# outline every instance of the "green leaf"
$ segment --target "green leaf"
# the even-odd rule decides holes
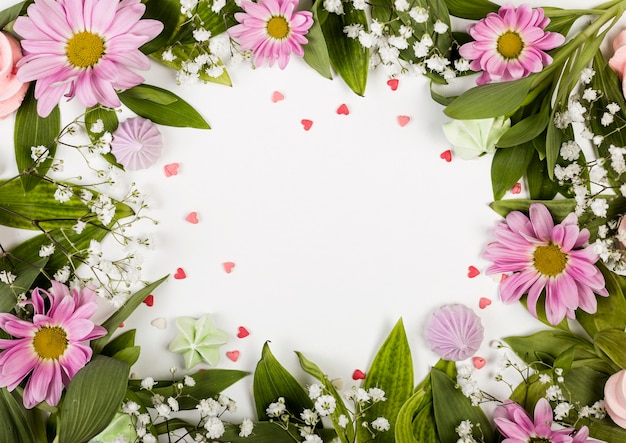
[[[494,83],[475,87],[470,89],[455,99],[444,111],[447,116],[456,119],[479,119],[496,117],[509,114],[515,111],[524,101],[530,90],[532,79],[532,75],[523,79],[509,82]]]
[[[196,408],[199,399],[204,398],[216,398],[221,392],[250,374],[244,371],[223,369],[206,369],[190,375],[196,382],[194,386],[184,388],[185,395],[178,398],[180,408],[184,410],[192,410]],[[129,380],[129,387],[143,404],[152,405],[151,401],[152,393],[141,389],[140,380]],[[152,389],[153,393],[162,395],[166,398],[170,396],[174,396],[176,393],[172,380],[157,381],[156,387]]]
[[[308,42],[304,47],[304,53],[303,60],[325,78],[332,79],[330,59],[326,42],[323,34],[318,15],[318,8],[313,6],[312,10],[314,22],[306,35]]]
[[[175,94],[162,88],[150,85],[142,84],[119,93],[117,93],[122,103],[135,113],[158,124],[177,127],[189,127],[201,129],[210,129],[210,127],[201,115],[190,105]]]
[[[547,107],[544,107],[540,113],[533,114],[523,119],[514,125],[498,139],[497,146],[501,148],[513,147],[528,142],[541,135],[541,133],[546,129],[548,116]]]
[[[107,108],[97,105],[86,110],[85,115],[85,123],[88,134],[92,143],[98,141],[103,133],[95,133],[91,131],[91,126],[99,120],[102,121],[105,132],[113,133],[118,128],[119,124],[118,113],[113,109]]]
[[[66,443],[83,443],[102,431],[112,420],[123,401],[127,386],[129,367],[127,363],[104,356],[97,356],[76,374],[67,388],[59,415],[59,441]]]
[[[617,366],[622,369],[626,369],[626,332],[622,329],[604,329],[595,334],[594,339],[594,346],[600,351],[599,355],[604,355]]]
[[[376,435],[376,441],[394,443],[395,425],[398,414],[404,403],[411,397],[413,389],[413,368],[411,352],[402,320],[400,318],[377,353],[372,364],[367,372],[367,376],[361,386],[364,389],[377,387],[385,391],[387,401],[374,403],[363,420],[370,421],[383,415],[390,422],[390,431]],[[366,440],[370,432],[358,425],[357,438]]]
[[[531,143],[524,143],[523,145],[505,149],[497,149],[493,157],[491,167],[491,177],[493,194],[495,200],[500,200],[519,180],[524,174],[528,166],[531,162],[535,151]]]
[[[181,15],[180,8],[180,0],[150,0],[145,2],[146,10],[143,16],[144,19],[155,19],[159,21],[164,25],[163,29],[159,35],[149,42],[143,45],[140,49],[144,54],[150,54],[164,49],[178,27],[179,19]]]
[[[558,194],[560,187],[556,182],[550,179],[547,170],[547,166],[546,162],[541,160],[538,152],[535,151],[533,158],[526,171],[526,176],[528,187],[528,192],[531,199],[536,200],[551,200]],[[543,136],[538,137],[540,140]]]
[[[34,443],[38,441],[35,437],[32,431],[32,424],[28,417],[33,413],[24,408],[13,396],[6,388],[0,388],[0,417],[2,417],[2,426],[0,426],[0,441],[7,442]]]
[[[267,341],[263,346],[261,359],[257,364],[254,374],[253,389],[257,415],[260,420],[267,420],[266,408],[272,403],[277,401],[279,397],[284,397],[287,410],[295,414],[299,414],[304,409],[312,409],[314,405],[304,389],[300,384],[278,361],[272,354]]]
[[[24,14],[26,9],[29,4],[33,3],[33,0],[28,0],[16,4],[1,11],[0,12],[0,29],[4,29],[7,25],[14,21],[18,16]]]
[[[516,210],[528,213],[530,205],[534,203],[540,203],[545,205],[549,210],[553,218],[556,222],[560,222],[562,220],[570,213],[574,211],[576,203],[573,199],[563,199],[547,201],[540,201],[525,199],[512,199],[508,200],[501,200],[490,203],[490,207],[496,212],[504,217],[510,212]]]
[[[31,156],[31,147],[44,146],[48,149],[48,158],[39,164],[36,169],[39,176],[44,176],[50,167],[56,151],[56,137],[60,134],[61,125],[59,109],[57,105],[48,116],[44,118],[40,117],[37,112],[37,102],[34,96],[34,82],[29,88],[25,98],[21,105],[17,110],[14,131],[14,145],[17,167],[20,174],[23,189],[26,193],[34,188],[40,183],[41,179],[35,175],[29,174],[35,164]]]
[[[145,299],[149,295],[162,283],[170,276],[168,274],[160,279],[150,284],[136,292],[126,300],[126,302],[106,320],[101,325],[108,331],[106,335],[98,339],[91,342],[91,346],[95,355],[99,354],[104,348],[112,334],[118,329],[120,324],[126,320]]]
[[[162,64],[168,67],[174,71],[180,71],[185,61],[193,59],[198,55],[197,42],[192,42],[194,43],[184,44],[178,43],[170,47],[170,50],[175,60],[169,61],[163,60],[160,53],[154,54],[154,58]],[[198,74],[201,81],[214,83],[228,86],[232,86],[232,82],[226,69],[224,69],[219,77],[211,77],[205,70],[201,70]],[[219,59],[218,64],[223,67],[223,62]]]
[[[447,6],[450,14],[456,17],[472,20],[479,20],[485,17],[489,12],[497,12],[500,6],[487,0],[444,0]]]
[[[443,442],[453,442],[458,440],[458,436],[455,429],[463,420],[469,420],[474,424],[473,435],[476,440],[480,441],[481,437],[488,442],[493,441],[494,437],[494,432],[489,421],[482,410],[479,406],[472,406],[471,400],[464,395],[460,390],[456,388],[456,381],[451,378],[445,373],[439,369],[433,368],[431,371],[431,378],[433,398],[433,404],[436,423],[439,439]]]
[[[396,421],[395,434],[396,441],[408,443],[440,443],[437,433],[433,408],[432,388],[429,373],[424,379],[416,388],[414,393],[405,403],[400,410]]]
[[[588,350],[593,352],[593,345],[583,338],[570,332],[555,330],[544,330],[527,336],[511,336],[503,339],[522,360],[529,364],[533,364],[540,361],[549,366],[553,365],[558,356],[573,346],[577,346],[581,349]]]
[[[554,115],[552,113],[547,128],[546,141],[546,151],[547,171],[550,179],[554,179],[554,170],[559,155],[562,139],[562,135],[560,131],[556,129],[553,123],[553,119]]]
[[[48,261],[47,256],[33,263],[26,263],[20,262],[18,267],[14,270],[17,277],[13,283],[9,285],[2,282],[0,282],[0,312],[9,312],[14,308],[17,302],[17,297],[19,294],[27,292],[31,288],[33,283],[42,271]]]
[[[361,24],[367,30],[368,22],[365,11],[355,9],[351,2],[343,3],[344,15],[329,14],[321,25],[324,36],[328,46],[328,51],[331,64],[334,69],[351,89],[358,95],[363,96],[365,92],[369,67],[369,50],[363,47],[358,40],[349,38],[343,31],[345,26],[353,24]],[[322,3],[318,0],[317,4],[318,12]]]

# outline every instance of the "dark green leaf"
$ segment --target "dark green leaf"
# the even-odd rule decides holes
[[[85,123],[89,137],[92,143],[98,141],[103,133],[97,134],[91,131],[91,126],[99,120],[102,120],[104,131],[112,133],[117,129],[119,124],[118,113],[113,109],[105,108],[101,106],[95,106],[86,110],[85,117]]]
[[[33,0],[28,0],[16,4],[1,11],[0,12],[0,29],[4,29],[7,25],[14,21],[18,16],[24,14],[26,8],[29,4],[33,3]]]
[[[304,53],[303,60],[325,78],[332,79],[330,59],[326,42],[322,30],[318,16],[318,8],[313,7],[312,10],[314,20],[313,24],[306,35],[308,42],[304,47]]]
[[[496,83],[478,86],[470,89],[455,99],[444,111],[447,116],[456,119],[479,119],[496,117],[509,114],[515,111],[524,101],[530,90],[532,82],[532,76],[515,81]]]
[[[362,24],[366,30],[368,23],[365,11],[355,9],[351,2],[343,4],[344,14],[340,15],[334,14],[329,14],[321,26],[327,44],[331,64],[334,69],[351,89],[358,95],[364,96],[369,68],[369,50],[363,47],[358,40],[349,38],[343,31],[344,27],[351,24]],[[319,11],[322,3],[318,1],[317,6]]]
[[[594,346],[598,349],[601,356],[604,355],[617,366],[622,369],[626,369],[626,332],[622,329],[604,329],[595,334],[594,339]]]
[[[151,41],[143,45],[140,49],[144,54],[150,54],[157,51],[161,51],[166,47],[169,40],[177,29],[181,17],[179,0],[150,0],[145,2],[146,10],[143,16],[144,19],[155,19],[161,22],[164,26],[162,32],[155,38]]]
[[[547,170],[547,166],[546,162],[541,160],[538,153],[536,151],[532,160],[527,169],[526,175],[528,187],[528,192],[531,199],[536,200],[551,200],[558,194],[560,187],[556,182],[550,179]],[[542,139],[543,135],[537,138]]]
[[[48,257],[39,260],[33,263],[19,263],[19,267],[14,268],[14,272],[17,277],[11,285],[0,282],[0,312],[9,312],[16,306],[18,295],[28,292],[48,261]]]
[[[400,410],[396,421],[395,434],[396,441],[408,443],[440,443],[437,433],[433,408],[432,388],[429,373],[421,383],[416,388],[414,393],[405,403]]]
[[[594,351],[592,344],[583,338],[575,334],[568,332],[556,330],[544,330],[528,336],[512,336],[503,339],[518,356],[528,364],[536,363],[537,361],[541,361],[547,365],[552,366],[557,357],[572,347],[576,346],[584,350]]]
[[[135,113],[158,124],[177,127],[189,127],[201,129],[210,129],[210,127],[201,115],[190,105],[175,94],[169,91],[155,86],[142,84],[134,87],[118,94],[122,103]]]
[[[444,0],[449,10],[450,15],[461,18],[473,20],[479,20],[485,17],[489,12],[497,12],[500,6],[487,0]]]
[[[63,402],[60,409],[59,420],[59,441],[66,443],[81,443],[87,441],[105,429],[111,421],[120,407],[126,391],[129,369],[129,365],[122,361],[102,356],[97,356],[76,374],[67,388]]]
[[[37,441],[32,431],[32,424],[28,417],[33,413],[23,408],[13,396],[6,388],[0,388],[0,417],[2,417],[2,426],[0,426],[0,441],[5,442],[36,443]]]
[[[136,292],[116,311],[105,321],[101,324],[108,331],[106,335],[98,339],[91,342],[91,347],[96,355],[100,353],[104,348],[112,334],[118,329],[120,324],[126,320],[145,299],[149,295],[162,283],[169,277],[165,276],[160,279],[150,284]]]
[[[501,148],[513,147],[530,141],[539,136],[547,126],[548,112],[541,112],[539,113],[533,114],[515,124],[505,133],[500,137],[496,145]]]
[[[385,391],[387,399],[385,402],[379,402],[372,405],[363,420],[370,421],[383,415],[390,422],[390,431],[377,435],[376,441],[394,443],[396,418],[403,404],[411,397],[413,389],[413,368],[411,352],[406,335],[402,320],[401,318],[395,326],[377,353],[372,364],[367,372],[367,376],[362,384],[362,388],[367,389],[377,387]],[[361,426],[357,426],[358,430],[357,438],[366,440],[369,432]]]
[[[35,175],[27,173],[33,170],[34,163],[31,154],[31,147],[42,146],[48,148],[48,156],[46,160],[38,164],[36,169],[39,176],[44,176],[49,168],[56,152],[56,139],[60,132],[60,112],[57,105],[47,117],[43,118],[37,114],[37,102],[34,96],[34,82],[29,88],[27,95],[17,111],[14,132],[14,145],[18,172],[26,174],[20,176],[24,192],[32,190],[40,183],[41,179]]]
[[[524,174],[533,157],[535,151],[532,145],[527,142],[519,146],[503,149],[497,149],[493,157],[491,167],[491,177],[493,194],[495,200],[500,200],[519,180]]]
[[[295,414],[299,414],[304,409],[313,409],[313,403],[301,385],[278,361],[271,352],[268,343],[264,343],[261,359],[257,364],[254,375],[253,389],[257,415],[260,420],[267,420],[266,408],[272,403],[277,401],[279,397],[284,397],[287,410]]]
[[[544,204],[549,210],[555,222],[560,222],[569,214],[574,211],[576,204],[573,199],[566,199],[546,201],[539,201],[524,199],[512,199],[510,200],[501,200],[491,203],[490,206],[495,212],[505,217],[510,212],[515,210],[527,213],[531,204],[536,203]]]

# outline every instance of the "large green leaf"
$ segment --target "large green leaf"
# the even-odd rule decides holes
[[[551,367],[557,357],[573,346],[577,346],[583,349],[593,351],[593,347],[591,343],[578,335],[568,332],[557,330],[543,330],[531,335],[525,336],[513,336],[504,338],[504,340],[518,356],[528,364],[532,364],[540,361]]]
[[[272,403],[277,401],[279,397],[283,397],[288,411],[297,415],[305,409],[313,409],[313,403],[302,386],[278,361],[271,352],[268,343],[265,343],[262,350],[262,354],[261,358],[257,364],[254,374],[253,390],[257,415],[260,420],[267,420],[266,408]]]
[[[604,355],[619,368],[626,369],[626,332],[622,329],[604,329],[595,334],[594,339],[594,346],[600,351],[599,354]]]
[[[524,101],[530,90],[532,82],[532,76],[515,81],[495,83],[478,86],[470,89],[455,99],[451,104],[446,107],[444,111],[447,116],[456,119],[479,119],[496,117],[509,114],[515,111]]]
[[[473,406],[470,399],[463,394],[456,386],[456,381],[451,378],[446,373],[434,367],[431,371],[431,379],[433,398],[433,406],[439,439],[443,442],[453,442],[459,440],[455,430],[463,420],[470,420],[474,425],[473,434],[475,439],[479,441],[481,437],[487,442],[493,441],[494,433],[492,426],[482,410],[479,406]]]
[[[24,409],[7,389],[3,387],[0,390],[0,417],[2,417],[2,426],[0,426],[0,441],[7,442],[34,443],[38,441],[35,437],[32,430],[32,425],[27,416],[31,416],[31,411]]]
[[[31,190],[41,182],[40,177],[45,175],[49,168],[56,151],[56,139],[60,132],[61,126],[59,109],[57,105],[48,116],[44,118],[40,117],[37,112],[37,102],[34,96],[34,82],[29,88],[25,98],[21,105],[17,110],[14,131],[14,145],[17,168],[21,174],[22,189],[26,192]],[[34,161],[31,156],[31,147],[42,146],[48,148],[48,156],[46,160],[38,164],[36,168],[37,175],[28,172],[33,172]]]
[[[529,197],[534,200],[551,200],[556,196],[559,191],[559,184],[549,178],[546,162],[540,159],[539,153],[535,152],[532,160],[527,169],[526,175]],[[542,139],[543,135],[537,138]]]
[[[180,9],[180,0],[150,0],[145,2],[146,8],[143,18],[154,19],[159,21],[164,25],[163,29],[159,35],[149,42],[145,44],[140,48],[143,53],[150,54],[157,51],[161,51],[166,47],[169,40],[177,30],[181,16]]]
[[[510,212],[515,210],[528,213],[530,205],[534,203],[540,203],[546,205],[555,221],[561,221],[570,213],[574,211],[576,203],[573,199],[565,199],[546,201],[538,201],[526,199],[510,199],[508,200],[501,200],[490,203],[490,206],[495,212],[505,217]]]
[[[306,35],[308,42],[304,47],[304,61],[312,67],[325,78],[332,79],[330,59],[327,46],[320,23],[318,7],[313,7],[312,10],[314,22]]]
[[[131,110],[142,117],[149,119],[158,124],[177,127],[189,127],[201,129],[210,129],[209,125],[201,115],[190,105],[175,94],[165,89],[150,85],[142,84],[118,93],[121,102]]]
[[[487,0],[444,0],[449,10],[450,15],[461,18],[473,20],[479,20],[485,17],[489,12],[497,12],[500,6]]]
[[[363,47],[357,39],[349,38],[343,31],[345,26],[353,24],[361,24],[367,31],[368,23],[365,11],[355,9],[351,2],[343,3],[344,14],[340,15],[329,13],[321,26],[327,45],[331,64],[334,69],[351,89],[358,95],[363,96],[365,92],[369,68],[369,50]],[[322,7],[319,0],[316,4],[318,9]]]
[[[398,414],[404,403],[411,397],[413,389],[413,368],[411,352],[402,320],[400,318],[377,353],[361,387],[367,389],[376,387],[385,391],[387,400],[373,404],[364,419],[370,421],[381,416],[385,417],[390,423],[390,430],[376,435],[376,441],[395,443],[395,425]],[[366,439],[370,432],[361,426],[357,426],[358,430],[358,440]]]
[[[396,441],[408,443],[440,443],[436,428],[433,407],[432,387],[429,373],[424,379],[416,388],[414,393],[405,403],[400,410],[396,421],[395,434]]]
[[[9,312],[16,306],[18,295],[25,293],[31,288],[33,283],[42,271],[48,261],[48,257],[39,260],[33,263],[16,263],[16,267],[14,271],[17,278],[12,284],[6,284],[0,281],[0,312]]]
[[[500,200],[519,180],[524,174],[533,157],[535,151],[531,143],[525,143],[519,146],[503,149],[497,149],[493,157],[491,167],[491,175],[493,195],[495,200]]]
[[[104,430],[111,421],[120,407],[126,391],[129,371],[129,366],[125,362],[104,356],[97,356],[76,374],[67,388],[59,413],[59,430],[58,441],[66,443],[83,443]]]

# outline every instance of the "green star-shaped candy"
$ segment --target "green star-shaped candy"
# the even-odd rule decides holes
[[[176,322],[179,333],[169,345],[169,350],[173,352],[182,353],[185,361],[186,369],[191,369],[203,361],[211,365],[215,365],[218,363],[220,356],[219,348],[228,342],[228,334],[225,332],[216,328],[211,315],[207,314],[197,319],[189,317],[179,317]]]

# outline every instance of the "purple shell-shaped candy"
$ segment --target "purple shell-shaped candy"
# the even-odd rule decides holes
[[[155,163],[160,156],[163,145],[161,135],[157,127],[152,121],[139,117],[134,117],[122,122],[113,134],[113,138],[111,144],[111,150],[117,161],[127,169],[132,170],[144,169]]]
[[[479,318],[470,308],[460,304],[450,304],[441,307],[435,311],[427,322],[425,334],[427,343],[432,350],[445,360],[460,361],[474,355],[481,345],[484,335],[484,329]]]

